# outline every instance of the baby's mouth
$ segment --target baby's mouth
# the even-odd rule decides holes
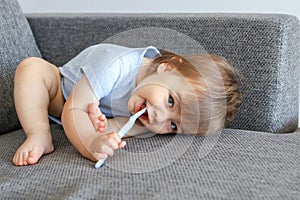
[[[146,119],[148,122],[148,110],[146,110],[141,116],[141,118]],[[146,106],[147,108],[147,102],[145,101],[140,107],[138,110],[139,111],[145,108]]]

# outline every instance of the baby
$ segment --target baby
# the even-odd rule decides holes
[[[116,134],[121,126],[126,123],[129,117],[147,106],[147,112],[141,116],[129,134],[130,136],[139,135],[151,131],[158,134],[171,133],[201,135],[211,134],[227,126],[235,115],[241,102],[241,94],[239,90],[239,86],[232,68],[225,59],[215,55],[192,55],[182,56],[150,46],[145,48],[131,48],[110,44],[99,44],[87,48],[63,66],[58,68],[52,64],[40,58],[27,58],[20,63],[16,71],[14,96],[16,109],[19,119],[26,135],[26,139],[16,152],[13,159],[13,163],[18,166],[36,164],[42,155],[50,153],[54,150],[49,123],[49,117],[62,125],[69,140],[83,156],[93,161],[104,159],[112,155],[116,149],[122,148],[127,144]]]

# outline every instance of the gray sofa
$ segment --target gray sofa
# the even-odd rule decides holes
[[[300,132],[298,128],[299,107],[300,33],[298,20],[295,16],[274,14],[29,14],[24,16],[16,0],[0,0],[0,34],[1,38],[0,79],[0,199],[300,199]],[[131,46],[142,46],[151,45],[181,53],[197,53],[202,52],[215,53],[225,57],[234,65],[240,74],[244,101],[236,118],[228,128],[208,137],[197,137],[177,135],[152,136],[128,139],[126,148],[107,160],[104,166],[97,170],[93,168],[94,163],[80,156],[67,139],[61,126],[52,123],[51,128],[55,150],[52,154],[42,157],[37,165],[22,167],[17,167],[12,164],[12,156],[25,137],[17,118],[13,103],[13,78],[15,69],[19,61],[29,56],[42,57],[60,66],[86,47],[101,42],[107,42]]]

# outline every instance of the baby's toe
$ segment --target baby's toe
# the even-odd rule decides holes
[[[20,158],[19,154],[15,154],[13,158],[13,163],[18,166],[22,163],[20,163],[20,159],[19,156]]]
[[[21,151],[23,152],[18,151],[14,156],[13,161],[14,164],[18,166],[22,166],[27,165],[26,158],[27,160],[27,152],[25,151]]]
[[[31,151],[28,153],[26,161],[29,163],[27,164],[36,164],[41,156],[43,155],[43,149],[42,149],[38,147],[35,148]]]
[[[23,166],[28,165],[27,158],[28,160],[28,151],[24,151],[22,154],[22,159],[21,157],[20,163],[21,161]]]

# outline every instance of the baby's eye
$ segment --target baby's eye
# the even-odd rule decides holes
[[[171,109],[174,105],[174,100],[172,96],[170,95],[168,99],[168,104]]]
[[[172,131],[176,132],[177,131],[177,127],[176,123],[175,123],[171,121],[171,127]]]

